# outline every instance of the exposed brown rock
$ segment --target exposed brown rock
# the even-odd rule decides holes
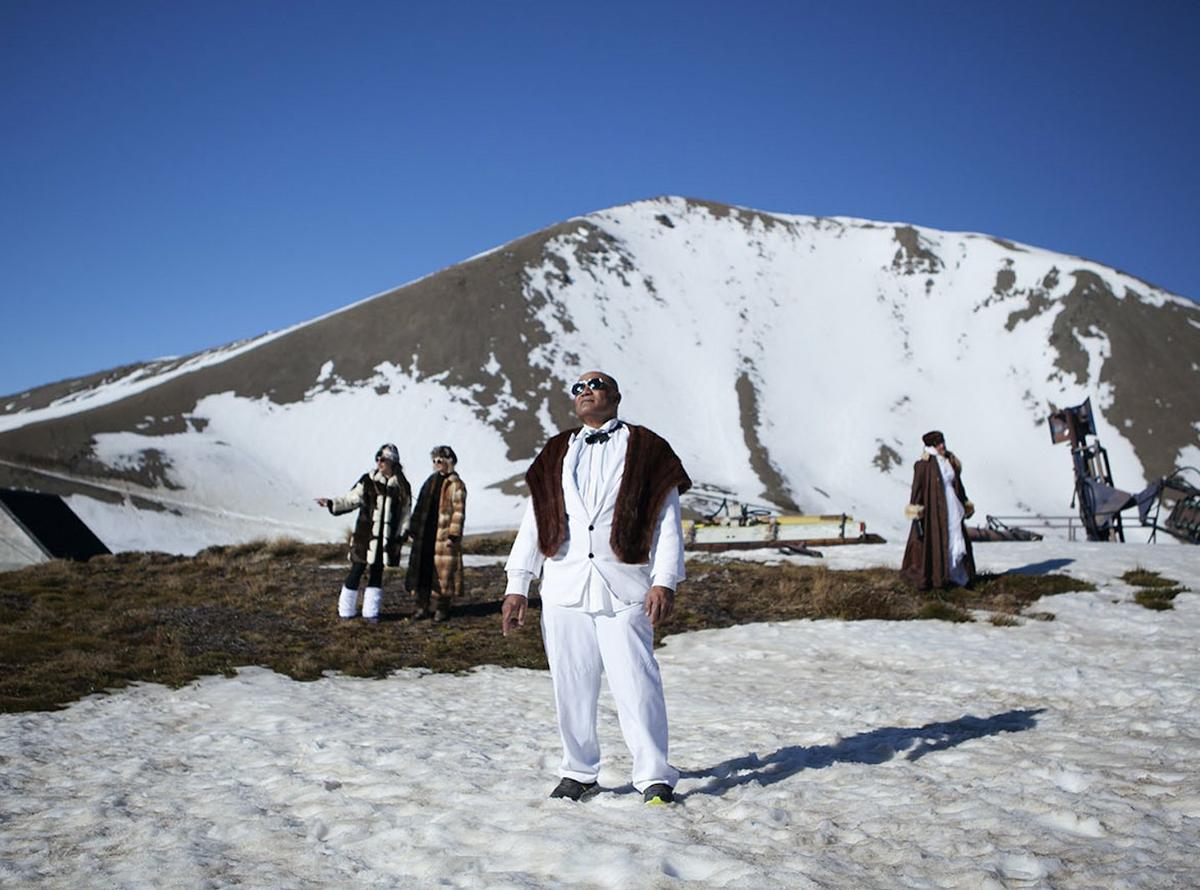
[[[570,221],[519,240],[503,248],[294,330],[243,354],[175,378],[121,401],[0,434],[0,454],[24,465],[68,467],[83,474],[125,479],[149,486],[170,481],[168,469],[148,454],[140,469],[112,470],[92,459],[93,435],[134,429],[150,436],[182,431],[198,400],[209,394],[229,391],[246,398],[268,397],[278,405],[299,401],[315,384],[323,364],[332,358],[336,377],[349,385],[370,378],[384,360],[414,371],[417,378],[442,373],[448,386],[475,387],[470,405],[484,417],[504,391],[504,381],[479,369],[493,353],[511,384],[512,395],[534,408],[547,398],[551,419],[564,428],[572,420],[569,401],[560,397],[557,382],[529,363],[529,352],[550,338],[533,313],[555,297],[553,291],[525,296],[525,267],[543,262],[546,242],[567,232],[587,232],[587,237],[576,249],[582,266],[613,262],[627,275],[634,273],[630,261],[613,250],[610,237],[581,221]],[[541,445],[542,431],[534,424],[499,425],[513,459],[532,456]],[[43,404],[83,387],[82,380],[98,381],[115,375],[106,373],[33,390],[25,404]],[[446,336],[447,307],[454,320],[453,336]],[[145,417],[165,419],[145,426]]]
[[[1158,308],[1131,290],[1120,300],[1094,272],[1079,270],[1073,273],[1077,284],[1063,300],[1064,308],[1055,320],[1053,338],[1063,343],[1061,368],[1072,373],[1086,364],[1086,354],[1074,340],[1073,332],[1096,327],[1108,338],[1112,356],[1105,362],[1098,381],[1113,386],[1113,401],[1102,413],[1131,442],[1149,480],[1168,474],[1175,466],[1177,454],[1184,444],[1196,441],[1195,423],[1200,416],[1200,374],[1188,362],[1181,366],[1181,359],[1200,357],[1200,307],[1169,302]]]
[[[0,461],[0,488],[7,488],[38,491],[65,497],[76,494],[81,494],[102,502],[112,504],[122,503],[126,496],[119,491],[78,480],[70,480],[45,472],[27,468],[16,467]],[[145,510],[179,512],[158,502],[139,496],[131,496],[130,500],[134,507]]]
[[[923,244],[919,232],[912,226],[894,227],[894,239],[899,245],[892,263],[892,268],[904,275],[925,274],[935,274],[941,270],[944,265],[941,259]]]
[[[765,487],[762,496],[777,506],[787,511],[800,512],[800,508],[797,504],[781,474],[772,462],[768,451],[758,436],[760,421],[757,392],[748,372],[744,371],[739,375],[736,385],[741,418],[741,426],[750,457],[751,466]]]
[[[994,287],[994,293],[999,294],[1005,294],[1012,290],[1016,281],[1016,276],[1014,271],[1008,266],[997,271],[996,279]]]
[[[1113,401],[1107,408],[1094,404],[1112,426],[1131,442],[1149,480],[1165,475],[1174,469],[1179,449],[1197,440],[1194,425],[1200,416],[1200,375],[1185,358],[1200,355],[1200,306],[1170,302],[1158,307],[1131,289],[1119,298],[1100,275],[1085,268],[1069,272],[1075,283],[1069,293],[1055,301],[1039,288],[1029,292],[1027,308],[1011,313],[1005,326],[1009,330],[1056,305],[1062,305],[1052,324],[1048,345],[1056,351],[1055,367],[1082,386],[1112,385]],[[1094,329],[1107,338],[1111,352],[1097,376],[1079,339]],[[1042,280],[1045,288],[1058,285],[1057,267]]]
[[[880,471],[886,473],[891,471],[893,467],[902,465],[903,461],[901,456],[895,449],[884,443],[880,442],[878,451],[872,462]]]
[[[715,219],[723,219],[734,215],[742,226],[749,230],[755,221],[760,223],[763,228],[768,230],[777,226],[781,226],[788,229],[795,229],[795,223],[765,212],[708,201],[700,199],[686,198],[686,204],[690,207],[705,208]]]
[[[1048,309],[1053,303],[1047,292],[1039,289],[1033,289],[1026,294],[1027,302],[1025,307],[1010,313],[1006,321],[1005,329],[1010,332],[1014,330],[1017,324],[1030,320]]]

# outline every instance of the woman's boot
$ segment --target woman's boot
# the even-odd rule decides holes
[[[339,599],[338,608],[339,617],[343,619],[348,619],[356,617],[357,611],[358,591],[344,586],[341,591]]]
[[[381,587],[368,587],[364,592],[362,615],[365,620],[371,623],[378,623],[383,592]]]

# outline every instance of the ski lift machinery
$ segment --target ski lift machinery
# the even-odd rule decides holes
[[[738,500],[731,493],[704,486],[695,486],[684,496],[684,505],[698,518],[684,522],[686,549],[713,551],[766,548],[791,549],[803,552],[810,545],[827,546],[864,543],[884,543],[883,537],[867,533],[865,523],[848,514],[804,514],[788,513],[773,507]],[[810,550],[808,555],[820,555]]]
[[[1106,451],[1097,439],[1094,415],[1089,398],[1083,404],[1053,412],[1048,419],[1052,444],[1070,442],[1075,483],[1072,506],[1078,505],[1079,515],[1090,541],[1125,541],[1121,511],[1137,506],[1141,525],[1153,527],[1149,540],[1154,541],[1159,529],[1185,542],[1200,543],[1200,471],[1193,467],[1176,468],[1135,495],[1115,488]],[[1160,525],[1158,521],[1164,506],[1169,505],[1167,517]]]

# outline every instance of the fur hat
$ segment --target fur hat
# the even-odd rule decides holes
[[[397,465],[400,463],[398,449],[396,444],[388,443],[381,446],[378,450],[375,456],[375,460],[386,459]]]
[[[439,445],[432,449],[431,454],[431,458],[442,458],[457,464],[457,457],[453,449],[447,445]]]
[[[934,430],[923,435],[922,440],[925,446],[930,447],[935,447],[940,444],[944,444],[945,438],[942,432]]]

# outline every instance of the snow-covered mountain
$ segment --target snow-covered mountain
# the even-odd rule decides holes
[[[886,536],[899,534],[921,432],[939,427],[964,463],[964,482],[981,513],[1068,513],[1073,479],[1065,446],[1052,447],[1044,420],[1051,410],[1091,397],[1118,486],[1134,490],[1178,465],[1200,465],[1200,306],[1101,264],[977,234],[942,232],[904,224],[772,214],[668,196],[568,220],[389,292],[288,329],[186,358],[133,366],[0,399],[0,485],[60,492],[111,547],[191,551],[210,544],[278,534],[328,541],[346,528],[312,502],[350,486],[382,441],[396,441],[414,485],[427,474],[430,446],[451,443],[469,488],[468,530],[516,526],[521,508],[522,473],[544,438],[573,422],[566,387],[582,371],[602,367],[621,383],[623,415],[670,438],[695,481],[749,500],[817,513],[849,512]]]

